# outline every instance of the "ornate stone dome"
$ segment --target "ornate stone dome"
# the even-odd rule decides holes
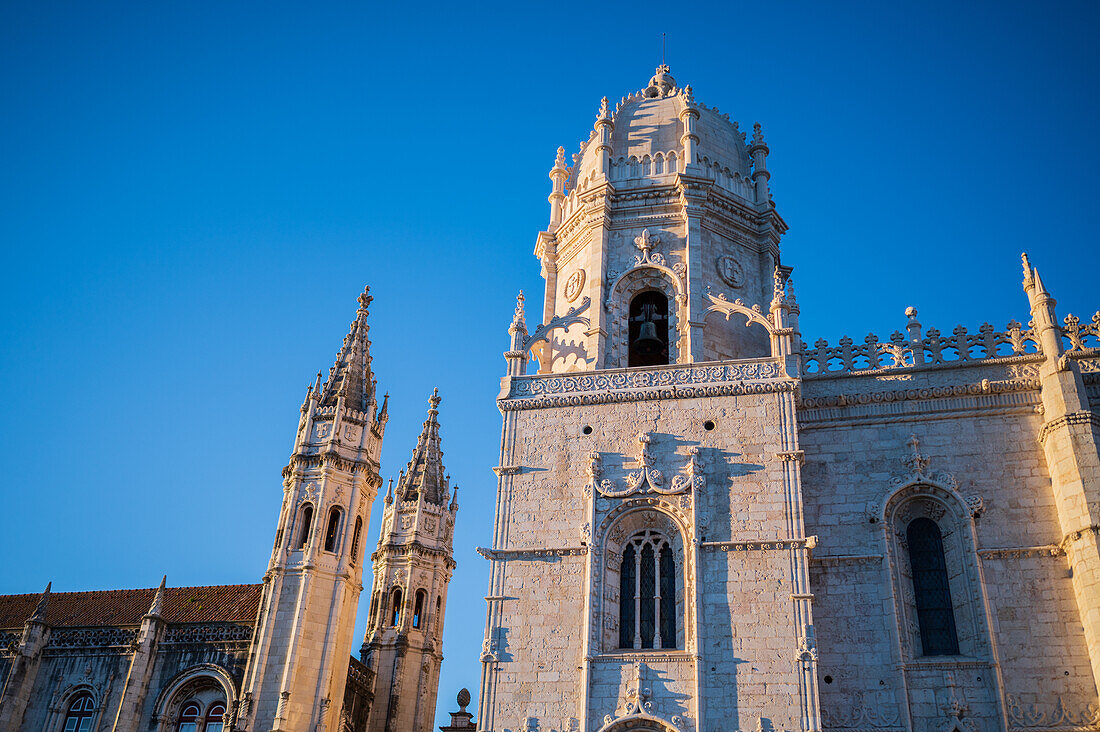
[[[660,183],[662,177],[684,171],[683,114],[689,108],[697,111],[696,134],[698,138],[695,160],[686,162],[697,167],[699,173],[715,179],[721,186],[752,199],[750,178],[752,163],[745,135],[728,116],[693,99],[691,87],[679,88],[666,65],[659,66],[646,88],[623,97],[612,111],[605,101],[597,120],[610,119],[612,123],[609,178],[617,185]],[[567,186],[570,191],[584,186],[597,170],[599,137],[595,128],[575,156]]]

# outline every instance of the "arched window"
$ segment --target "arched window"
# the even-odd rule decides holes
[[[200,708],[197,703],[186,703],[181,710],[177,727],[177,732],[199,732],[200,712]]]
[[[224,718],[226,707],[220,703],[215,703],[210,706],[206,715],[204,732],[223,732],[224,728]]]
[[[419,629],[422,624],[422,620],[426,595],[425,591],[421,589],[417,591],[415,598],[412,627]]]
[[[359,558],[359,545],[362,526],[362,518],[357,516],[354,529],[351,553],[351,563],[357,563]]]
[[[676,572],[672,549],[667,539],[657,532],[646,530],[635,534],[624,549],[620,573],[620,599],[619,647],[633,649],[676,648]]]
[[[296,548],[301,549],[305,547],[308,542],[313,518],[313,505],[307,503],[302,508],[300,514],[300,527],[298,544]]]
[[[388,593],[385,593],[379,590],[379,596],[378,623],[380,627],[383,623],[384,624],[386,616],[387,608]]]
[[[94,715],[94,701],[91,695],[87,693],[83,693],[76,696],[70,704],[65,719],[64,732],[90,732]]]
[[[937,524],[929,518],[922,517],[914,520],[908,525],[906,533],[922,647],[924,656],[955,655],[959,654],[959,647],[941,532]]]
[[[328,552],[335,552],[338,541],[338,536],[342,515],[341,509],[337,507],[333,507],[330,511],[325,538],[324,550]]]
[[[662,293],[653,290],[640,293],[630,303],[628,336],[629,340],[628,367],[642,366],[664,365],[669,363],[669,343],[668,298]]]
[[[390,625],[397,627],[400,621],[402,593],[400,588],[394,588],[392,595],[392,603],[391,620]]]

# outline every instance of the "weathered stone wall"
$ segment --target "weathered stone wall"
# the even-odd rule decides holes
[[[1043,423],[1032,371],[1013,365],[988,364],[911,372],[892,384],[880,374],[804,381],[799,444],[805,452],[803,479],[807,533],[819,536],[811,573],[820,656],[822,713],[826,728],[891,728],[936,729],[951,722],[955,701],[967,707],[962,718],[1011,729],[1090,723],[1095,712],[1096,693],[1047,470],[1037,435]],[[947,487],[948,492],[928,491],[944,503],[939,509],[962,656],[923,657],[906,593],[912,593],[907,554],[900,540],[904,520],[887,527],[890,497],[901,489],[919,492],[927,484]],[[1056,724],[1058,706],[1068,715]]]

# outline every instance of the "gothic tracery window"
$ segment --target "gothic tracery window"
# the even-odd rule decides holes
[[[90,732],[94,714],[94,701],[91,695],[87,693],[78,695],[71,703],[66,714],[64,726],[64,732]]]
[[[624,548],[620,573],[620,600],[619,647],[633,649],[676,649],[676,571],[672,548],[668,540],[656,531],[644,530],[635,534]]]
[[[906,532],[918,621],[923,652],[924,656],[955,655],[960,653],[941,531],[931,518],[921,517],[909,523]]]

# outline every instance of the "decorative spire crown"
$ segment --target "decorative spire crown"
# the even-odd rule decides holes
[[[438,408],[441,399],[436,388],[429,399],[429,410],[411,460],[398,480],[397,493],[401,500],[413,500],[422,494],[425,501],[437,505],[444,505],[448,497],[442,457],[441,440],[439,433]]]
[[[367,411],[374,395],[374,383],[369,352],[370,342],[368,337],[369,329],[367,322],[368,308],[373,298],[369,293],[369,285],[358,298],[359,306],[354,320],[321,392],[321,406],[335,406],[338,398],[343,397],[347,406],[358,411]]]
[[[162,580],[154,596],[154,598],[148,611],[146,617],[162,618],[164,610],[164,599],[166,583],[166,575],[162,575]]]

